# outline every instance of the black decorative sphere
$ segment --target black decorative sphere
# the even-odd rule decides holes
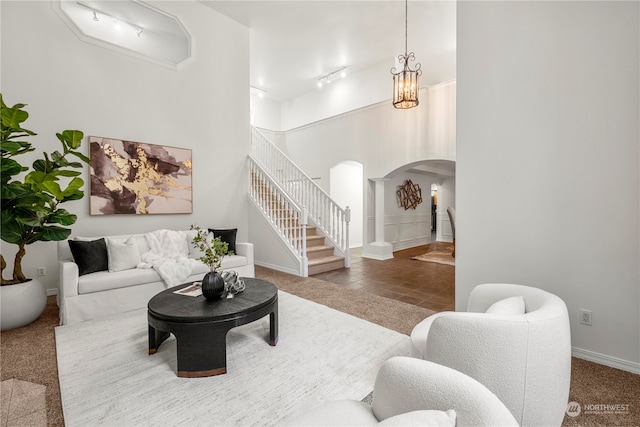
[[[204,277],[202,281],[202,292],[204,297],[208,300],[215,300],[220,299],[224,291],[225,285],[224,279],[222,277],[218,272],[208,272]]]

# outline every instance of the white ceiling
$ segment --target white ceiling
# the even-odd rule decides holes
[[[317,78],[346,66],[350,74],[386,61],[390,70],[396,57],[405,51],[405,2],[401,0],[381,1],[305,1],[231,1],[201,0],[203,4],[250,28],[250,85],[267,90],[267,97],[282,102],[316,89]],[[456,1],[434,1],[410,0],[408,4],[408,52],[413,51],[423,70],[421,85],[430,85],[455,78],[456,18]]]

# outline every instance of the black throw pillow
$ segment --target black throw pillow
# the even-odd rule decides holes
[[[81,241],[69,240],[68,242],[75,262],[78,266],[79,270],[79,276],[95,272],[108,270],[108,255],[106,243],[104,238],[91,241]]]
[[[214,238],[220,237],[221,241],[228,243],[228,250],[233,252],[235,255],[235,246],[236,240],[237,228],[232,229],[209,229],[209,232],[212,232]]]

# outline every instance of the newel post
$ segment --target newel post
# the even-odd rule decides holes
[[[345,211],[345,252],[344,250],[345,256],[345,261],[344,259],[345,268],[350,268],[350,253],[349,238],[351,210],[349,206],[346,206]]]

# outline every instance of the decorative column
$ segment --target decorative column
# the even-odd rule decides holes
[[[384,241],[384,217],[385,187],[385,182],[390,180],[388,178],[369,179],[374,182],[375,187],[374,204],[374,222],[375,226],[374,231],[374,242],[364,245],[363,250],[362,257],[380,260],[393,259],[393,248],[391,244]]]

